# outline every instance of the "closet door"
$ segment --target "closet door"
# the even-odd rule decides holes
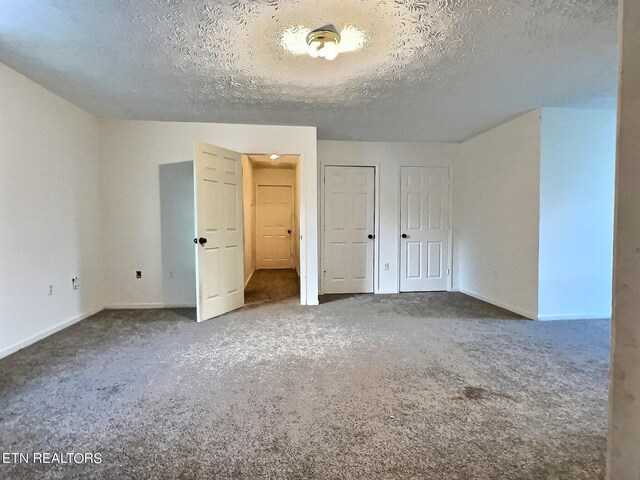
[[[449,231],[449,168],[437,167],[401,167],[401,239],[400,292],[421,291],[437,291],[446,290],[448,285]]]
[[[372,293],[374,288],[374,203],[374,167],[358,167],[326,166],[324,170],[324,239],[323,244],[324,262],[322,276],[324,293]]]
[[[256,263],[258,269],[293,269],[292,246],[293,210],[293,187],[286,185],[257,185],[257,201],[256,224],[257,235],[256,246]]]

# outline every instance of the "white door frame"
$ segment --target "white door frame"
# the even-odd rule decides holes
[[[291,188],[292,200],[291,222],[292,230],[289,239],[292,266],[291,268],[295,269],[295,264],[293,256],[293,236],[294,232],[293,228],[295,221],[296,195],[297,191],[295,183],[293,184],[282,182],[277,182],[271,181],[269,182],[255,182],[254,188],[255,186],[254,196],[256,203],[256,225],[254,225],[254,231],[257,237],[258,211],[258,187],[265,186],[272,186],[289,187]],[[256,270],[258,270],[257,265],[257,245],[256,248]],[[299,224],[297,228],[301,228]]]
[[[324,294],[324,267],[326,264],[325,247],[325,167],[369,167],[374,169],[374,235],[375,235],[373,267],[374,281],[373,293],[379,293],[379,267],[380,247],[379,243],[380,233],[380,207],[379,203],[380,197],[380,180],[379,175],[380,167],[379,162],[373,162],[365,164],[361,164],[326,162],[320,162],[319,190],[320,194],[319,204],[320,210],[320,227],[319,244],[320,254],[319,273],[320,277],[319,286],[319,294]]]
[[[398,168],[398,212],[397,210],[398,226],[398,267],[402,261],[402,249],[400,246],[400,236],[402,232],[402,176],[399,170],[403,167],[438,168],[446,168],[448,172],[448,179],[449,183],[448,194],[449,227],[448,236],[448,254],[447,263],[448,272],[447,279],[447,292],[453,291],[453,201],[453,169],[451,166],[435,165],[400,165]],[[401,272],[401,268],[398,268],[398,290],[400,294]]]

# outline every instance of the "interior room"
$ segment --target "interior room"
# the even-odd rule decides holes
[[[0,7],[0,479],[62,478],[505,479],[639,480],[640,476],[640,261],[640,167],[640,3],[629,0],[546,0],[378,1],[340,0],[89,2],[5,0]]]

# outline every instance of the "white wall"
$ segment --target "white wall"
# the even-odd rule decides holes
[[[400,222],[399,189],[400,185],[399,172],[401,166],[452,166],[459,150],[459,146],[454,144],[433,144],[378,142],[352,142],[318,141],[318,158],[321,169],[325,165],[333,165],[376,166],[376,196],[377,225],[377,270],[375,274],[375,293],[397,293],[399,289],[399,250]],[[384,270],[385,263],[389,263],[389,270]]]
[[[245,153],[260,152],[277,152],[283,154],[301,154],[302,182],[303,193],[301,209],[303,228],[302,255],[307,261],[301,267],[302,303],[317,304],[317,183],[316,130],[312,127],[292,127],[190,123],[107,120],[100,123],[100,150],[103,221],[105,245],[105,298],[107,305],[117,307],[157,307],[169,305],[193,305],[195,296],[188,293],[193,279],[189,280],[192,264],[175,266],[185,269],[175,273],[173,280],[163,268],[162,249],[161,208],[159,186],[159,170],[162,165],[193,161],[193,141],[200,140]],[[185,238],[181,247],[184,255],[193,254],[194,230],[179,232]],[[172,289],[177,282],[181,282],[182,297],[169,300],[165,294],[167,286]],[[135,270],[142,270],[143,278],[139,280],[135,278]]]
[[[612,284],[613,216],[616,127],[616,111],[602,110],[543,108],[541,115],[540,205],[539,284],[538,319],[605,318],[610,317]]]
[[[454,183],[454,262],[456,286],[459,290],[531,318],[537,318],[539,213],[540,115],[539,111],[533,111],[477,136],[463,143]]]
[[[160,165],[158,169],[159,180],[161,239],[162,279],[163,298],[167,305],[187,304],[184,299],[191,299],[190,303],[195,305],[196,293],[196,286],[193,280],[195,276],[195,263],[192,249],[185,248],[185,241],[184,232],[193,230],[194,208],[194,201],[193,162],[181,162]]]
[[[0,63],[0,246],[0,358],[103,308],[102,291],[102,245],[100,225],[100,206],[97,157],[98,125],[95,118]],[[73,291],[71,281],[77,275],[81,288]],[[52,297],[48,295],[49,284],[54,284]]]
[[[243,221],[244,227],[243,231],[244,251],[244,270],[245,288],[248,283],[256,268],[255,245],[255,218],[256,209],[255,200],[254,175],[254,169],[247,155],[242,155],[243,182]]]

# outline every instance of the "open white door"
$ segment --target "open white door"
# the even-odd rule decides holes
[[[244,306],[242,187],[242,154],[202,142],[195,142],[194,170],[195,194],[197,313],[197,321],[206,320]]]

